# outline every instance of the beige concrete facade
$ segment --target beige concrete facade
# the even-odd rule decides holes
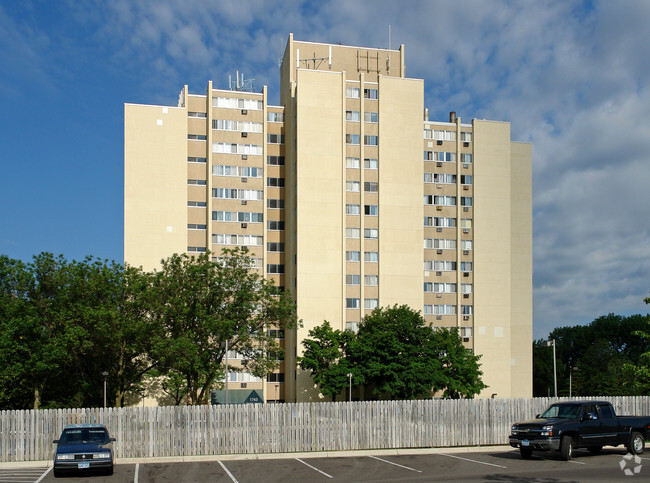
[[[426,321],[434,327],[458,327],[465,345],[480,354],[487,390],[480,396],[523,397],[532,395],[532,262],[531,145],[511,142],[509,123],[477,120],[464,124],[453,112],[448,122],[430,121],[424,109],[424,81],[405,77],[404,48],[388,50],[294,41],[290,35],[281,68],[281,106],[269,106],[265,88],[261,93],[213,89],[211,81],[205,94],[190,94],[186,85],[177,108],[166,108],[174,116],[158,125],[163,107],[126,105],[125,116],[125,261],[151,268],[175,251],[212,251],[216,257],[224,246],[248,245],[259,271],[294,294],[303,328],[283,334],[286,353],[282,368],[266,381],[232,381],[263,391],[265,400],[305,401],[322,399],[309,376],[297,369],[296,361],[309,330],[327,319],[335,329],[353,329],[374,308],[403,303],[423,312]]]

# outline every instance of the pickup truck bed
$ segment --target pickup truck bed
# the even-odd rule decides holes
[[[608,401],[572,401],[553,404],[535,419],[513,424],[509,441],[511,446],[519,448],[522,458],[530,458],[533,451],[559,451],[563,460],[570,460],[574,448],[587,448],[593,453],[598,454],[603,446],[612,446],[625,445],[629,452],[637,455],[643,453],[646,439],[650,434],[650,416],[616,416],[614,409]]]

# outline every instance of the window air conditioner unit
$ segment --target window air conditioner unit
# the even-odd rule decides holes
[[[469,250],[463,250],[463,254],[465,255],[469,255]]]
[[[463,275],[465,277],[469,277],[469,272],[464,272]]]
[[[441,271],[437,271],[436,274],[436,276],[442,276],[442,272]]]
[[[438,232],[442,232],[442,228],[441,227],[437,227],[436,230]]]
[[[441,315],[437,315],[436,318],[436,320],[442,320],[442,316]]]
[[[443,143],[443,141],[441,140],[437,140],[437,145],[442,145]]]
[[[241,205],[247,205],[247,200],[241,200]]]
[[[247,383],[241,383],[241,388],[247,388]]]
[[[437,293],[436,296],[436,298],[442,298],[442,294],[441,293]]]
[[[468,337],[463,337],[463,342],[470,342],[470,338]]]
[[[247,160],[248,158],[248,156],[244,154],[245,155],[242,155],[241,159],[243,160]]]
[[[438,211],[442,211],[443,207],[441,206],[436,206],[436,210]]]
[[[243,177],[241,178],[241,182],[246,183],[247,183],[247,178]]]
[[[246,132],[241,132],[241,137],[247,137],[248,133]]]
[[[463,146],[465,147],[469,147],[469,142],[463,142]]]
[[[469,298],[469,294],[465,293],[467,294],[463,294],[464,299],[465,298]]]
[[[442,162],[437,162],[436,165],[438,167],[442,167]]]
[[[241,228],[247,228],[247,223],[241,223]]]
[[[469,316],[468,315],[464,315],[463,318],[463,320],[469,320]]]
[[[466,212],[470,211],[469,210],[469,207],[463,207],[463,211]]]
[[[443,250],[442,249],[438,249],[437,252],[437,254],[442,254],[443,252]]]
[[[463,190],[469,190],[469,186],[468,185],[464,185],[463,188]]]
[[[469,164],[463,164],[463,168],[466,169],[470,168],[469,167]]]
[[[246,109],[242,109],[241,112],[242,115],[247,115],[247,111]]]
[[[469,234],[469,230],[468,228],[464,228],[463,231],[463,233],[467,234],[468,232]]]

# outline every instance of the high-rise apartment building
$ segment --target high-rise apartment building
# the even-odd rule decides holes
[[[286,355],[280,369],[263,382],[240,372],[230,375],[230,388],[247,387],[261,390],[266,400],[302,401],[319,399],[318,391],[308,375],[295,366],[308,330],[326,320],[335,328],[355,330],[362,318],[376,307],[404,304],[421,311],[433,327],[457,327],[466,346],[482,356],[483,381],[489,386],[481,396],[522,397],[532,396],[532,241],[531,144],[511,142],[509,123],[474,119],[468,124],[451,112],[449,122],[430,121],[424,105],[424,81],[405,77],[404,48],[389,50],[295,41],[290,35],[281,66],[281,106],[268,105],[266,87],[261,93],[214,89],[210,81],[205,94],[191,94],[185,85],[177,107],[125,104],[125,261],[151,270],[172,253],[212,251],[216,258],[223,247],[248,246],[258,269],[294,294],[303,328],[275,334],[283,338]]]

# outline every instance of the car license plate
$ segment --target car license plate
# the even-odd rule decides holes
[[[86,463],[88,462],[84,463],[78,463],[78,469],[86,469],[90,468],[90,463]]]
[[[521,445],[524,447],[528,447],[530,444],[528,440],[522,440]]]

